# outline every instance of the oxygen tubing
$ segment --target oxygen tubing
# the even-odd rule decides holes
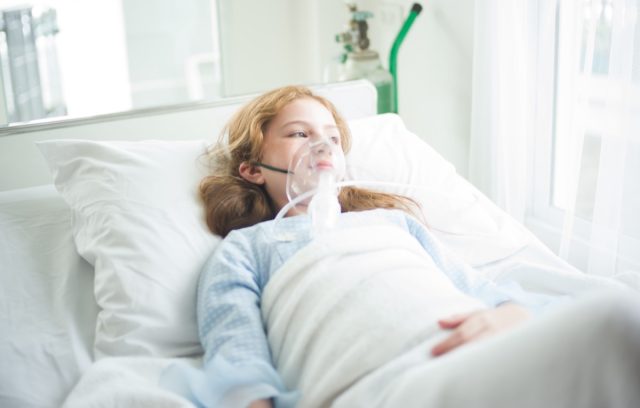
[[[334,184],[336,188],[355,186],[387,187],[400,187],[413,189],[430,192],[436,192],[436,190],[419,185],[403,183],[378,181],[354,180],[346,180]],[[299,203],[313,196],[317,193],[318,189],[315,188],[298,196],[283,206],[274,219],[273,230],[277,240],[287,240],[287,237],[278,237],[276,229],[278,223],[286,214],[289,210]],[[474,193],[474,199],[472,203],[477,202],[478,198]],[[438,230],[442,232],[447,232],[449,231]]]
[[[398,113],[398,102],[397,79],[397,57],[399,49],[414,21],[422,10],[422,6],[418,3],[414,3],[408,16],[395,39],[390,52],[389,69],[393,79],[393,100],[392,113]]]

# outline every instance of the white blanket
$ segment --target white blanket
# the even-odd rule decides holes
[[[288,389],[301,391],[301,398],[298,405],[302,407],[328,406],[336,399],[345,407],[377,405],[384,394],[382,385],[392,384],[410,366],[429,360],[428,349],[446,334],[435,323],[436,319],[451,314],[484,307],[480,302],[461,293],[435,265],[416,240],[396,226],[377,226],[343,230],[314,241],[291,258],[266,286],[262,299],[262,311],[275,364]],[[100,359],[87,370],[64,403],[64,408],[139,407],[192,407],[189,401],[157,385],[164,367],[178,359],[120,357]],[[604,286],[617,286],[612,280],[537,268],[520,277],[525,287],[547,293],[573,293]],[[395,401],[387,401],[385,406],[408,406],[409,401],[419,401],[411,392],[395,390],[399,395]],[[180,359],[188,364],[200,367],[199,359]],[[460,366],[474,365],[470,360],[462,359]],[[542,342],[539,337],[528,343]],[[459,375],[452,368],[450,375]],[[499,345],[497,354],[505,348]]]
[[[164,368],[178,359],[141,357],[112,357],[99,360],[92,365],[83,375],[81,379],[69,395],[63,405],[64,408],[110,408],[114,407],[165,408],[192,408],[193,406],[189,401],[172,392],[162,388],[158,384],[158,380]],[[199,364],[199,359],[186,359],[179,359],[193,366]]]
[[[419,342],[442,334],[436,323],[436,319],[446,315],[485,307],[480,302],[463,294],[452,283],[434,264],[432,260],[413,237],[399,227],[391,226],[376,226],[337,231],[314,241],[295,255],[271,278],[263,293],[262,310],[274,362],[287,388],[301,391],[300,406],[326,406],[341,392],[367,374],[406,351]]]
[[[437,327],[436,320],[448,315],[484,307],[480,302],[461,293],[437,267],[415,239],[399,228],[390,226],[374,226],[331,233],[314,241],[295,255],[271,279],[263,292],[262,311],[274,362],[287,388],[300,390],[300,407],[330,406],[339,396],[345,407],[378,405],[383,398],[383,389],[407,370],[400,368],[434,360],[429,356],[429,349],[448,333]],[[557,275],[558,293],[562,293],[567,279],[572,280],[571,288],[592,289],[604,286],[620,286],[606,279]],[[399,400],[386,402],[381,406],[407,406],[408,401],[416,401],[416,406],[442,401],[435,398],[415,400],[415,395],[402,393]],[[553,287],[554,274],[546,274],[547,286]],[[535,344],[533,340],[519,344]]]

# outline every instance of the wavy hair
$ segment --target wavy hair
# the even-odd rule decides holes
[[[239,170],[240,164],[244,162],[254,163],[260,161],[264,135],[271,121],[283,107],[300,98],[308,98],[316,100],[329,110],[333,117],[341,135],[341,144],[345,154],[349,151],[351,144],[351,135],[347,124],[330,101],[311,92],[308,88],[299,86],[286,86],[263,94],[242,107],[231,119],[223,129],[217,143],[210,148],[207,154],[212,173],[200,181],[199,192],[205,206],[206,223],[213,233],[224,237],[232,230],[247,227],[263,221],[273,219],[278,211],[264,187],[250,182],[241,177]],[[418,215],[419,205],[413,200],[404,196],[353,187],[345,187],[340,190],[339,199],[343,212],[368,210],[378,208],[400,209],[412,215]]]

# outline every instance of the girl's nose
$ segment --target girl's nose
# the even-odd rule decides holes
[[[314,154],[319,155],[331,155],[332,151],[331,146],[329,141],[325,139],[324,139],[314,143],[313,144],[312,150]]]

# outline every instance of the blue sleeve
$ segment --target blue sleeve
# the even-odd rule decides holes
[[[535,314],[541,314],[553,301],[551,297],[544,295],[526,293],[515,281],[505,285],[498,285],[481,274],[453,254],[432,235],[425,226],[410,216],[405,216],[409,232],[413,235],[432,258],[434,262],[451,280],[458,289],[467,294],[480,300],[491,308],[506,302],[512,302],[520,304]]]
[[[184,366],[174,368],[173,383],[173,388],[199,406],[246,407],[250,402],[260,399],[274,398],[276,407],[295,406],[295,393],[288,393],[272,363],[268,343],[262,321],[260,308],[261,286],[259,282],[257,253],[252,246],[252,240],[241,234],[231,233],[219,246],[204,267],[199,280],[197,296],[197,314],[200,339],[204,350],[203,371]]]
[[[256,255],[249,240],[242,235],[231,233],[220,245],[205,265],[200,277],[197,296],[197,314],[200,339],[205,351],[204,364],[207,365],[214,357],[223,358],[233,364],[240,364],[254,361],[262,361],[270,364],[270,354],[261,318],[260,307],[261,290],[258,281]]]

